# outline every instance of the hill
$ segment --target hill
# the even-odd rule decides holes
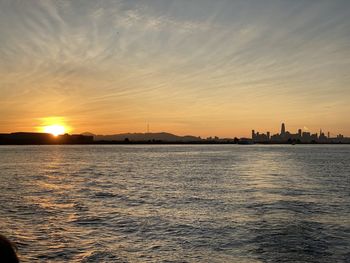
[[[175,142],[194,142],[203,140],[199,137],[192,136],[190,135],[184,136],[180,136],[169,133],[163,132],[159,132],[161,133],[128,133],[109,135],[97,135],[90,133],[83,133],[83,135],[86,135],[93,136],[95,141],[125,141],[125,140],[141,142],[144,141],[152,141]]]

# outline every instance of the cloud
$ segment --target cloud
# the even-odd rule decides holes
[[[348,72],[350,64],[349,33],[350,23],[348,16],[350,5],[345,1],[320,1],[316,3],[307,1],[208,1],[82,1],[0,1],[0,86],[2,111],[9,105],[21,104],[22,113],[29,107],[37,115],[44,107],[54,115],[77,114],[81,118],[96,113],[101,121],[111,119],[117,122],[119,116],[154,116],[161,122],[168,117],[178,121],[182,118],[198,123],[198,119],[213,118],[232,121],[245,119],[253,121],[279,110],[279,115],[294,116],[304,110],[312,117],[324,112],[325,105],[334,105],[331,110],[334,115],[342,115],[348,108],[346,102],[350,96],[347,84],[350,79]]]
[[[166,16],[162,15],[158,16],[154,16],[147,14],[142,13],[142,11],[137,9],[129,10],[123,13],[118,13],[115,18],[114,24],[117,29],[125,28],[126,29],[135,28],[140,31],[145,30],[155,31],[168,30],[179,32],[205,31],[209,30],[214,26],[208,23],[192,20],[176,20]]]

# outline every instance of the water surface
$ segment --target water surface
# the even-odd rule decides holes
[[[215,145],[152,145],[107,146],[0,146],[0,231],[8,236],[18,244],[21,262],[164,262],[350,262],[350,146],[342,145],[282,145],[261,146]]]

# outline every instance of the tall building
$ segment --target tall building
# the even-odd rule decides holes
[[[298,129],[298,137],[301,138],[302,136],[302,129]]]
[[[282,123],[281,128],[281,135],[285,135],[285,125],[286,124]]]

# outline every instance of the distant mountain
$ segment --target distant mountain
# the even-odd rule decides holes
[[[156,133],[128,133],[109,135],[97,135],[90,133],[86,132],[81,135],[92,136],[93,136],[95,141],[123,141],[127,140],[132,141],[151,141],[156,140],[154,141],[173,142],[190,142],[201,141],[201,137],[189,136],[191,135],[183,136],[179,136],[169,133],[164,132]]]
[[[88,132],[83,132],[85,133],[81,133],[81,135],[88,136],[94,136],[92,137],[97,136],[95,134]]]

